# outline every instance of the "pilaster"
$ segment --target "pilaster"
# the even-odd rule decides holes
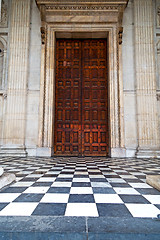
[[[155,61],[155,57],[153,33],[153,11],[152,0],[134,0],[134,12],[135,34],[135,55],[136,77],[136,84],[137,106],[137,111],[138,133],[138,144],[137,157],[160,157],[160,151],[158,125],[157,98],[156,100],[156,84]]]
[[[29,41],[30,19],[30,0],[11,0],[11,22],[10,27],[9,50],[10,51],[9,58],[8,80],[7,99],[7,106],[5,120],[4,145],[2,150],[1,148],[1,154],[26,156],[25,145],[25,137],[26,115],[26,99],[27,93],[28,61]]]

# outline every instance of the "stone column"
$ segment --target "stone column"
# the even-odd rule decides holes
[[[9,58],[8,81],[7,98],[7,106],[5,120],[5,125],[4,142],[5,144],[0,154],[14,155],[16,154],[22,156],[26,156],[25,145],[25,138],[26,116],[26,99],[27,93],[28,61],[29,41],[30,19],[30,0],[11,0],[11,17],[9,45],[9,49],[10,53]]]
[[[135,35],[135,56],[136,78],[136,83],[137,105],[137,111],[138,133],[138,142],[137,157],[160,157],[160,151],[158,125],[158,113],[156,95],[156,84],[155,61],[154,36],[153,30],[154,26],[153,19],[153,11],[152,0],[134,0],[134,13]]]

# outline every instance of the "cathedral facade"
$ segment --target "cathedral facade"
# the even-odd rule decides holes
[[[153,158],[160,158],[160,0],[44,0],[0,0],[0,156],[19,156],[95,156]]]

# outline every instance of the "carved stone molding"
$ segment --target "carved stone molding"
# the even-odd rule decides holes
[[[42,6],[45,7],[46,21],[50,22],[49,21],[51,15],[55,16],[60,15],[66,15],[71,16],[69,15],[77,16],[81,16],[86,15],[90,16],[99,15],[104,15],[108,14],[109,16],[114,15],[116,15],[118,19],[121,17],[121,14],[124,10],[128,2],[128,0],[123,0],[119,1],[115,0],[110,0],[112,1],[106,0],[107,1],[101,0],[92,1],[86,0],[68,0],[70,1],[64,0],[60,1],[56,0],[36,0],[36,2],[41,12]]]

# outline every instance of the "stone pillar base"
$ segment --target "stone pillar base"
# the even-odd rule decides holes
[[[0,147],[0,156],[15,156],[26,157],[27,155],[26,149],[24,148],[20,148],[16,147],[18,148],[14,147],[16,148],[11,148],[7,147],[7,148],[2,147],[1,149]]]
[[[139,158],[160,158],[160,150],[145,149],[138,149],[136,153],[136,157]]]
[[[126,156],[126,149],[124,148],[111,148],[111,157],[115,158],[113,157],[118,158],[116,157],[121,158],[125,158]]]
[[[160,175],[147,175],[146,178],[146,183],[150,185],[160,191]]]
[[[43,157],[49,157],[53,156],[53,152],[54,154],[53,149],[54,148],[42,147],[41,148],[37,148],[37,151],[36,156]]]
[[[1,189],[6,186],[12,183],[12,182],[16,181],[16,177],[15,174],[7,173],[3,173],[2,177],[1,175],[0,178],[0,189]]]

